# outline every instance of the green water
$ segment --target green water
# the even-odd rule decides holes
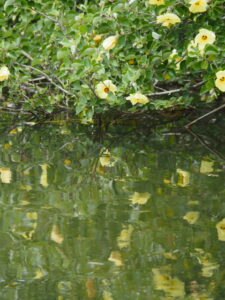
[[[2,131],[0,142],[0,272],[0,300],[7,300],[54,300],[83,300],[87,299],[114,300],[147,300],[176,299],[221,300],[225,299],[225,224],[221,223],[225,216],[224,161],[215,153],[211,152],[192,136],[186,133],[179,135],[150,133],[142,135],[136,132],[116,134],[112,133],[99,140],[94,132],[73,124],[66,125],[62,123],[38,126],[27,125],[8,130]]]

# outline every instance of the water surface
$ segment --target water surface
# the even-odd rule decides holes
[[[133,133],[109,134],[98,142],[92,132],[73,124],[67,125],[63,123],[59,124],[37,126],[30,124],[14,127],[1,136],[0,171],[0,286],[0,299],[11,300],[17,299],[30,300],[84,300],[88,299],[119,300],[201,299],[214,300],[225,299],[224,259],[225,255],[225,188],[224,161],[216,154],[203,147],[195,137],[186,133],[181,135],[167,134],[142,134]]]

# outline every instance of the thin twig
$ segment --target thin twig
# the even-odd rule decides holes
[[[67,90],[65,90],[65,89],[54,82],[51,77],[50,78],[47,74],[40,70],[32,66],[28,65],[26,65],[19,63],[16,62],[15,64],[19,65],[26,68],[33,70],[42,75],[53,85],[64,93],[66,94],[74,97],[74,94],[73,94]]]
[[[223,109],[224,107],[225,109],[225,104],[222,105],[209,112],[194,120],[186,125],[185,126],[186,130],[187,129],[191,126],[195,124],[197,122],[214,113],[218,111]]]
[[[173,93],[177,93],[183,90],[183,88],[179,88],[181,89],[168,90],[170,91],[157,92],[149,94],[146,95],[150,97],[154,96],[169,95]]]

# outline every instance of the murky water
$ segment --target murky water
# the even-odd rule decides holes
[[[215,154],[209,151],[190,135],[164,135],[154,134],[147,136],[122,134],[117,136],[109,135],[100,143],[95,141],[92,135],[74,125],[46,125],[37,127],[28,125],[11,129],[8,134],[2,134],[0,142],[0,214],[0,300],[24,299],[57,300],[82,300],[90,299],[113,300],[145,300],[176,299],[221,300],[225,299],[225,188],[224,161]]]

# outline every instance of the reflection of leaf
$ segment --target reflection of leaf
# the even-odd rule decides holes
[[[50,239],[59,244],[61,244],[63,242],[64,238],[62,234],[61,234],[57,225],[53,225],[50,237],[52,238]]]
[[[130,198],[130,199],[133,205],[134,204],[139,204],[141,205],[146,204],[151,195],[150,194],[146,192],[147,193],[142,193],[134,192],[134,193]]]
[[[217,231],[218,237],[219,240],[221,241],[225,241],[225,218],[223,219],[219,222],[216,224]]]
[[[6,168],[2,167],[1,169],[0,167],[0,178],[2,182],[3,183],[7,183],[7,184],[11,182],[12,176],[12,174],[10,168]]]

